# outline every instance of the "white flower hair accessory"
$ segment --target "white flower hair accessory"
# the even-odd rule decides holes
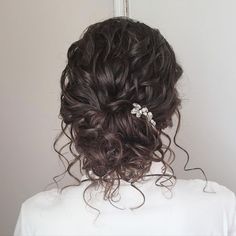
[[[142,106],[137,103],[133,103],[134,108],[131,110],[131,114],[136,114],[136,117],[141,117],[142,114],[146,116],[147,116],[149,123],[150,121],[153,127],[157,126],[156,125],[156,123],[153,119],[152,120],[153,116],[152,112],[148,111],[148,108],[146,107],[140,107]]]

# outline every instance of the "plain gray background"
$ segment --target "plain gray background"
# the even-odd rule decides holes
[[[1,191],[0,232],[3,236],[12,235],[21,204],[25,200],[40,191],[52,181],[52,177],[61,172],[62,168],[57,156],[52,147],[53,140],[60,130],[60,122],[58,118],[59,106],[59,79],[66,62],[66,52],[71,43],[78,39],[83,30],[89,25],[97,21],[113,16],[113,0],[49,0],[20,0],[1,0],[0,14],[1,42],[1,51],[0,55],[1,65],[1,138]],[[174,48],[177,56],[184,69],[184,74],[179,84],[179,88],[183,99],[182,118],[182,125],[177,141],[190,152],[190,159],[188,167],[202,167],[206,173],[209,180],[216,181],[235,191],[236,187],[234,174],[236,150],[235,146],[236,134],[235,124],[236,108],[235,79],[236,71],[234,63],[236,59],[236,30],[234,26],[236,19],[234,12],[236,5],[235,1],[198,0],[161,0],[130,0],[131,17],[137,18],[154,27],[160,28],[162,33]],[[204,178],[199,171],[184,172],[183,167],[186,160],[185,154],[173,146],[177,156],[174,166],[178,178]],[[175,128],[169,131],[171,135]],[[65,183],[71,180],[66,178]]]

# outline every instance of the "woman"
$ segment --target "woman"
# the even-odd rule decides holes
[[[76,184],[40,192],[23,202],[13,236],[78,235],[189,235],[236,235],[236,201],[235,194],[224,186],[212,181],[207,182],[200,179],[193,179],[189,180],[177,179],[171,166],[174,159],[174,152],[170,149],[171,139],[164,129],[172,126],[172,118],[175,113],[178,119],[178,124],[174,139],[174,143],[188,155],[188,153],[176,143],[175,139],[180,123],[180,116],[179,109],[181,102],[175,85],[183,72],[181,66],[177,63],[173,49],[157,29],[152,28],[138,21],[123,17],[109,19],[89,26],[80,39],[72,44],[67,52],[68,62],[61,75],[61,105],[60,114],[62,118],[62,133],[55,139],[54,146],[66,168],[63,174],[67,173],[76,180]],[[62,148],[57,150],[56,145],[63,133],[70,139],[69,146],[73,159],[69,161],[62,153]],[[164,145],[164,140],[168,141],[168,145]],[[199,168],[193,168],[201,170],[207,180],[203,170]],[[82,178],[78,177],[79,169]],[[80,168],[75,169],[77,163]]]

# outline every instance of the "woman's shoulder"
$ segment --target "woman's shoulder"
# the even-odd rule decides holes
[[[177,197],[177,199],[184,199],[187,201],[195,202],[196,204],[206,206],[218,207],[222,209],[228,209],[232,214],[236,209],[236,196],[234,192],[230,189],[224,185],[216,181],[199,179],[195,178],[197,179],[177,179],[177,181],[175,187],[176,187],[174,191]]]
[[[25,210],[32,209],[36,210],[34,209],[41,208],[39,209],[47,208],[52,205],[56,205],[54,204],[59,200],[60,196],[59,190],[56,188],[51,188],[53,189],[40,191],[34,194],[27,198],[22,202],[22,206],[24,209]]]
[[[48,190],[46,190],[40,191],[34,194],[27,198],[22,202],[22,206],[26,209],[31,209],[34,211],[45,209],[46,210],[58,209],[61,208],[69,202],[73,203],[75,200],[77,205],[80,202],[82,202],[82,198],[77,197],[81,195],[85,185],[78,186],[76,185],[72,185],[64,188],[55,187]]]
[[[178,189],[181,191],[196,194],[196,192],[201,192],[216,193],[219,195],[223,194],[224,195],[231,196],[231,197],[235,195],[235,193],[230,189],[224,185],[216,181],[210,180],[205,180],[197,178],[193,178],[195,179],[177,179],[176,182],[176,189]]]

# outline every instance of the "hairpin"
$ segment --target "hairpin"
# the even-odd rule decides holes
[[[151,122],[152,126],[155,127],[156,123],[152,118],[153,118],[153,116],[152,112],[148,111],[148,108],[146,107],[140,107],[142,106],[137,103],[133,103],[134,108],[131,110],[131,114],[136,114],[136,117],[141,117],[142,114],[146,116],[147,116],[149,122]]]

